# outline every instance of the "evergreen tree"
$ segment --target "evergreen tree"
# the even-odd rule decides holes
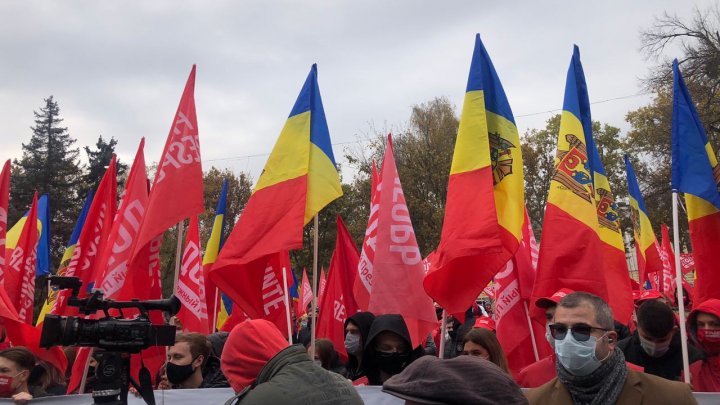
[[[89,189],[96,189],[100,182],[112,157],[115,152],[115,148],[117,144],[117,140],[111,137],[109,141],[105,141],[101,134],[96,144],[96,149],[94,150],[87,146],[83,147],[88,157],[88,162],[87,172],[83,177],[83,183],[80,188],[80,196],[86,195]],[[121,189],[124,184],[124,176],[129,166],[117,160],[116,164],[118,180],[118,185]]]
[[[17,221],[29,207],[33,194],[37,190],[39,194],[48,193],[50,198],[51,222],[51,267],[56,268],[63,251],[65,243],[71,234],[74,221],[79,212],[82,197],[78,195],[78,188],[81,178],[81,169],[78,162],[79,148],[72,148],[76,141],[71,137],[66,128],[61,126],[63,120],[60,116],[60,108],[51,95],[39,110],[34,112],[35,118],[35,125],[31,127],[32,133],[30,141],[22,144],[23,154],[22,158],[13,160],[13,180],[11,184],[10,223]]]

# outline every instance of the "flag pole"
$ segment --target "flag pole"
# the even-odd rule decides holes
[[[318,259],[318,230],[319,226],[318,215],[316,214],[314,218],[313,247],[313,276],[312,287],[313,295],[310,318],[311,326],[310,358],[314,360],[315,350],[316,327],[317,297],[317,285],[318,277],[317,279]]]
[[[181,263],[182,257],[182,243],[184,224],[184,220],[181,220],[178,224],[178,233],[177,242],[175,263],[174,276],[174,280],[172,293],[175,294],[177,290],[177,286],[179,277],[179,271]]]
[[[218,308],[218,302],[220,298],[220,294],[219,287],[216,287],[215,295],[215,299],[213,313],[213,321],[211,329],[214,333],[215,332],[217,328]]]
[[[528,322],[529,329],[531,337],[532,345],[535,358],[535,361],[539,361],[539,355],[533,327],[532,324],[531,318],[529,312],[528,304],[526,300],[523,300],[524,307],[526,315]]]
[[[89,368],[89,362],[91,357],[92,357],[94,350],[94,348],[90,347],[89,349],[89,353],[85,363],[83,374],[80,385],[78,390],[78,394],[84,394],[87,379],[87,375]]]
[[[292,329],[290,312],[289,301],[289,294],[287,284],[287,280],[286,267],[282,267],[283,279],[284,299],[286,310],[286,315],[288,334],[288,341],[291,346],[292,344]]]
[[[678,204],[679,196],[677,191],[673,189],[673,202],[672,206],[673,216],[673,226],[676,274],[676,287],[680,321],[681,342],[683,363],[684,377],[684,382],[690,384],[690,376],[688,352],[685,309],[682,287],[682,276],[680,264],[679,241],[679,233]]]
[[[447,310],[443,309],[441,320],[441,335],[440,339],[439,352],[438,354],[440,359],[444,359],[444,351],[446,343],[445,334],[446,336],[447,330],[447,316],[446,311]]]

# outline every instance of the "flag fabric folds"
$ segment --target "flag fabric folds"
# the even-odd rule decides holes
[[[542,317],[541,311],[536,309],[534,303],[538,298],[550,296],[561,288],[590,292],[609,302],[609,295],[604,263],[603,243],[598,232],[598,216],[593,190],[593,153],[588,153],[594,149],[591,128],[590,105],[578,48],[575,46],[568,72],[555,161],[555,167],[550,186],[543,223],[543,230],[536,279],[532,295],[531,309],[536,317]]]
[[[639,279],[639,284],[643,285],[647,279],[647,274],[662,271],[663,267],[658,251],[656,247],[657,239],[650,222],[647,209],[645,206],[643,197],[629,157],[625,155],[624,159],[626,167],[627,179],[629,192],[631,220],[633,224],[634,237],[637,256]]]
[[[258,277],[242,274],[251,271],[262,273],[273,256],[277,257],[279,253],[302,247],[303,226],[327,204],[342,195],[339,179],[331,146],[330,139],[317,81],[317,67],[313,65],[251,196],[243,212],[209,273],[210,279],[252,318],[263,307],[253,308],[247,307],[252,301],[240,296],[245,288],[241,281],[245,277]]]
[[[318,302],[322,301],[326,288],[327,284],[327,282],[324,268],[321,268],[320,271],[319,281],[318,292]]]
[[[37,246],[39,238],[39,232],[37,224],[38,204],[37,192],[35,192],[30,210],[16,243],[11,247],[9,242],[5,258],[6,264],[3,282],[4,288],[11,303],[17,312],[19,320],[29,324],[33,324],[33,310],[35,290],[35,281]]]
[[[51,230],[50,226],[51,220],[50,213],[49,194],[43,194],[38,200],[38,215],[37,220],[39,224],[38,227],[40,232],[37,250],[36,271],[36,277],[46,276],[51,273],[50,264],[50,250]]]
[[[680,72],[677,59],[673,63],[674,86],[673,91],[672,135],[672,185],[673,191],[684,193],[685,197],[693,256],[695,261],[696,275],[695,302],[702,302],[711,298],[720,298],[720,258],[717,254],[717,243],[720,239],[720,169],[713,149],[708,140],[694,104]]]
[[[375,251],[372,289],[369,299],[368,311],[377,315],[386,314],[399,314],[403,316],[412,340],[413,348],[423,343],[429,334],[438,324],[433,303],[422,287],[424,272],[423,259],[419,250],[394,158],[391,137],[388,136],[380,177],[378,192],[378,203],[377,242]]]
[[[524,206],[523,169],[518,132],[511,109],[497,74],[478,34],[476,40],[450,174],[446,206],[441,239],[433,264],[424,281],[424,287],[429,295],[450,313],[464,312],[473,302],[499,269],[511,259],[518,247],[521,239]]]
[[[199,235],[199,227],[197,217],[193,216],[190,220],[177,286],[176,295],[180,300],[182,305],[177,317],[181,321],[184,331],[210,334],[210,325],[208,321],[208,314],[201,259],[201,251]]]
[[[336,246],[331,259],[327,279],[327,288],[320,303],[316,332],[318,336],[331,340],[342,360],[346,362],[348,358],[344,343],[345,335],[344,331],[346,318],[356,313],[359,309],[353,295],[353,287],[356,276],[356,271],[359,260],[359,253],[351,236],[339,215],[336,220],[337,226]]]
[[[222,300],[222,295],[218,297],[218,292],[216,287],[209,277],[209,271],[214,263],[221,248],[224,242],[225,216],[227,201],[228,180],[224,179],[223,184],[216,208],[210,237],[207,243],[203,259],[203,271],[208,309],[208,321],[210,326],[210,330],[220,329],[225,320],[230,316]],[[217,325],[212,324],[217,317]],[[220,324],[220,318],[224,320]]]
[[[10,174],[10,160],[7,160],[4,165],[2,171],[0,174],[0,282],[2,281],[4,272],[6,238],[8,227],[8,218],[7,218],[9,206]]]
[[[299,319],[302,315],[307,313],[308,306],[312,301],[313,297],[313,293],[312,288],[305,269],[303,269],[302,284],[301,284],[299,301],[297,310],[296,311],[296,317]]]
[[[371,174],[371,190],[370,213],[362,247],[357,271],[359,275],[355,279],[353,290],[356,301],[362,311],[367,311],[369,303],[369,299],[372,288],[373,265],[375,254],[377,235],[378,210],[379,206],[377,189],[379,185],[379,176],[375,160],[373,160]]]

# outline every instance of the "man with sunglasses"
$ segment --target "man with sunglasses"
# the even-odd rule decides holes
[[[526,393],[530,404],[638,404],[642,403],[655,404],[697,404],[689,386],[683,383],[670,381],[659,377],[628,369],[622,351],[616,348],[617,334],[614,329],[612,312],[608,304],[596,295],[583,292],[575,292],[564,297],[560,300],[556,309],[553,323],[549,326],[551,335],[555,342],[556,365],[557,377],[545,384]]]

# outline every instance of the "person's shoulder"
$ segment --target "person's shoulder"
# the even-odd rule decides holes
[[[669,380],[658,376],[633,370],[628,370],[628,375],[627,384],[640,386],[646,399],[649,397],[655,398],[666,403],[695,403],[690,386],[682,382]]]
[[[558,388],[558,380],[556,376],[549,381],[535,388],[531,388],[525,391],[524,393],[530,404],[536,404],[546,403],[550,397]]]

